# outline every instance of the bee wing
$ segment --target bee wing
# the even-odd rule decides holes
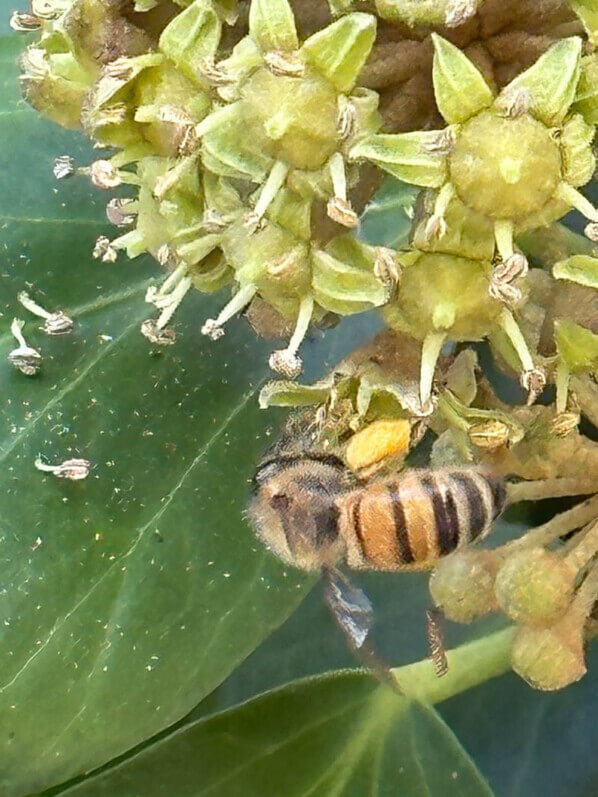
[[[325,599],[337,623],[346,635],[357,656],[379,681],[391,689],[395,694],[402,695],[402,690],[387,664],[379,659],[367,642],[367,637],[374,621],[374,612],[372,604],[365,593],[353,584],[336,569],[327,568],[323,571],[326,579]]]
[[[326,573],[327,583],[325,593],[325,599],[338,624],[347,635],[355,648],[361,649],[373,625],[374,615],[373,606],[365,593],[354,585],[337,570],[328,569]]]

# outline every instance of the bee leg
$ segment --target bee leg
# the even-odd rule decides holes
[[[367,669],[371,670],[378,680],[398,694],[404,695],[389,666],[380,659],[368,643],[367,638],[374,621],[374,612],[372,604],[367,596],[363,591],[352,584],[347,578],[336,569],[327,567],[322,570],[325,580],[325,600],[337,624],[345,635],[351,648]]]
[[[435,671],[438,678],[442,677],[447,674],[449,668],[446,653],[444,637],[443,618],[442,612],[438,609],[426,610],[427,630],[430,653],[430,657],[434,665]]]

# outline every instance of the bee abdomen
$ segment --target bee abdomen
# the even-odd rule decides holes
[[[408,470],[398,479],[378,482],[348,495],[341,506],[341,530],[347,543],[347,563],[354,568],[388,569],[425,567],[459,547],[487,534],[504,504],[504,489],[501,484],[480,471],[451,469],[447,470]]]

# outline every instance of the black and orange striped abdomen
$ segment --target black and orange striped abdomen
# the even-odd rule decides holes
[[[387,570],[403,568],[417,569],[430,566],[439,558],[466,544],[486,535],[504,505],[504,489],[502,484],[481,471],[460,469],[406,471],[395,479],[381,480],[349,493],[338,500],[340,511],[340,530],[347,547],[347,564],[352,568]]]

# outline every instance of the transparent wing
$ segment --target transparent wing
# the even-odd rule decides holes
[[[336,569],[326,568],[324,574],[326,580],[325,599],[331,611],[336,622],[345,634],[357,656],[367,668],[371,670],[378,680],[399,695],[403,694],[397,681],[388,665],[379,658],[366,641],[374,620],[374,609],[366,594],[360,589],[352,584],[345,576]]]
[[[325,599],[337,622],[349,638],[354,648],[361,649],[371,629],[374,619],[374,612],[372,604],[365,593],[354,585],[337,570],[326,569],[327,586],[325,593]]]

